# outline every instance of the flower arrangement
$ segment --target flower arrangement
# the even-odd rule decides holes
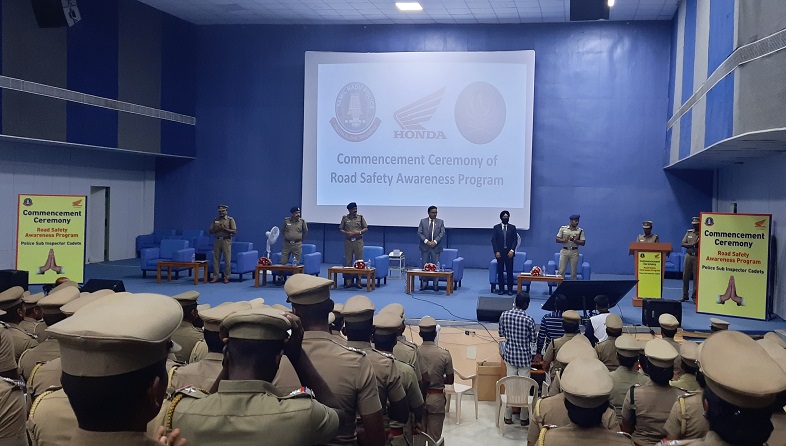
[[[265,257],[261,257],[258,261],[258,264],[264,266],[269,266],[272,264],[269,258]]]
[[[423,268],[424,271],[436,271],[437,269],[437,268],[436,264],[432,263],[426,263]]]
[[[541,276],[543,273],[540,267],[538,266],[534,266],[531,271],[530,274],[533,276]]]
[[[356,260],[353,265],[355,269],[365,269],[366,267],[366,262],[362,260]]]

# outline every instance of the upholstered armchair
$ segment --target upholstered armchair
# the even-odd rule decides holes
[[[318,252],[315,244],[302,244],[302,250],[299,264],[304,265],[304,273],[317,276],[319,275],[322,261],[322,253]],[[276,264],[280,263],[282,252],[278,252],[271,254],[271,263]],[[278,279],[278,275],[285,275],[280,272],[275,272],[271,271],[274,283]],[[289,258],[289,263],[293,262],[293,258]]]
[[[591,267],[589,263],[584,261],[584,255],[580,253],[579,256],[577,276],[577,280],[591,280]],[[547,274],[556,274],[559,264],[559,252],[554,254],[554,260],[547,263]],[[571,277],[571,268],[570,263],[568,263],[565,274],[565,278]],[[552,287],[559,285],[555,282],[548,282],[550,292],[551,292]]]
[[[453,270],[453,275],[454,289],[460,287],[463,278],[464,266],[464,258],[458,255],[458,249],[448,248],[444,248],[440,254],[439,261],[440,267],[445,270]],[[439,281],[445,281],[445,278],[440,278]]]
[[[527,253],[522,251],[515,252],[513,267],[514,283],[515,285],[516,277],[523,272],[530,272],[533,267],[533,261],[527,258]],[[498,283],[497,266],[498,260],[495,258],[490,261],[489,268],[489,280],[491,292],[495,292],[496,287]],[[521,283],[526,286],[526,291],[529,292],[531,281],[525,281]]]
[[[384,248],[381,246],[364,246],[363,251],[363,259],[370,262],[370,266],[376,269],[376,276],[377,286],[379,286],[382,280],[386,285],[387,281],[387,277],[389,276],[389,255],[384,252]]]
[[[169,239],[161,240],[160,247],[144,248],[140,254],[140,264],[143,276],[146,277],[146,271],[157,271],[157,266],[159,261],[171,261],[188,262],[194,259],[195,249],[189,247],[189,242],[185,240]],[[175,273],[175,277],[179,279],[179,272],[189,268],[171,268]]]
[[[241,282],[243,279],[243,274],[254,272],[258,261],[259,255],[258,251],[253,249],[253,243],[249,242],[233,242],[230,262],[231,274],[238,274]],[[212,250],[208,258],[208,270],[213,273]],[[220,268],[222,273],[225,265],[223,257],[222,258]]]
[[[153,233],[140,235],[136,236],[136,255],[141,255],[142,249],[158,247],[163,239],[175,237],[176,233],[175,229],[155,229]]]

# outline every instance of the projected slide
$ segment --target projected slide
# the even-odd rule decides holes
[[[498,211],[508,208],[518,228],[529,229],[534,75],[534,51],[455,53],[340,53],[306,52],[304,116],[303,215],[310,221],[338,224],[348,202],[355,201],[370,225],[415,226],[431,204],[437,206],[448,227],[489,227],[498,222]]]

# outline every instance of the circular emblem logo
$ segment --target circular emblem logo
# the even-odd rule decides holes
[[[486,82],[475,82],[466,87],[460,94],[457,100],[455,108],[455,119],[458,130],[465,139],[474,144],[486,144],[494,140],[502,132],[506,119],[506,105],[503,97],[497,88]]]
[[[713,226],[714,224],[714,219],[711,217],[707,217],[705,220],[705,225],[708,226]]]
[[[335,104],[335,116],[330,122],[337,134],[346,140],[356,142],[365,140],[375,132],[381,122],[375,115],[376,111],[376,102],[372,91],[364,84],[360,82],[353,82],[344,86],[337,96]]]
[[[31,206],[33,203],[31,198],[28,197],[23,200],[23,205],[27,206]]]

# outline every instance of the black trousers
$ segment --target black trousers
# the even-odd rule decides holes
[[[508,257],[506,250],[505,254],[501,253],[501,257],[497,259],[498,261],[497,266],[498,284],[501,291],[504,287],[504,284],[507,283],[508,291],[512,291],[514,278],[513,273],[513,269],[514,257]],[[507,275],[506,281],[504,272],[506,269]]]

